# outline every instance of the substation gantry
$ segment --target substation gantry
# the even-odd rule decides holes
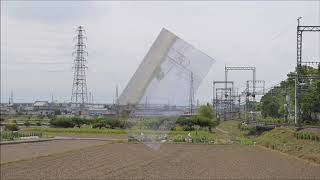
[[[234,82],[232,81],[213,81],[213,105],[217,113],[216,112],[216,116],[217,114],[221,115],[221,111],[225,112],[228,110],[230,113],[233,109],[233,100],[234,86]],[[231,84],[231,88],[215,88],[216,84]],[[223,95],[222,97],[218,99],[218,91],[220,91],[224,94]],[[226,113],[224,113],[224,119],[226,119]],[[222,109],[220,108],[223,107]]]
[[[298,17],[297,22],[298,20],[297,31],[297,60],[296,73],[290,77],[295,79],[295,123],[296,127],[300,127],[301,125],[301,89],[302,81],[305,79],[319,78],[317,77],[308,76],[305,76],[301,74],[302,68],[302,64],[320,64],[320,61],[316,61],[304,62],[302,60],[302,47],[303,43],[302,42],[303,32],[320,32],[320,26],[302,26],[300,25],[300,21],[302,17]]]
[[[256,92],[256,67],[246,66],[225,66],[225,81],[226,83],[228,80],[228,71],[252,71],[252,85],[253,83],[252,93],[251,95],[253,99],[253,108],[254,112],[253,113],[253,118],[252,118],[255,122],[256,118],[255,112],[256,107],[255,102],[256,102],[255,98]],[[225,87],[227,90],[229,84],[225,83]]]

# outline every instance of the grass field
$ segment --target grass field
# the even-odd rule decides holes
[[[86,128],[29,128],[24,130],[27,131],[39,132],[48,133],[63,133],[80,134],[126,134],[126,131],[123,129],[104,129]]]
[[[320,142],[318,141],[311,140],[297,139],[295,136],[295,130],[291,128],[276,128],[272,130],[267,132],[266,132],[255,138],[258,144],[262,145],[266,147],[281,151],[298,157],[312,161],[320,164]]]

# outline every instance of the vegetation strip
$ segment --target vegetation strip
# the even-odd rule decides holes
[[[53,138],[51,139],[38,139],[22,140],[8,141],[4,141],[0,142],[0,145],[4,145],[15,144],[28,143],[32,143],[41,142],[48,141],[57,140]]]

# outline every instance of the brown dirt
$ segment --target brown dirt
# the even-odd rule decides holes
[[[42,142],[30,143],[12,144],[0,145],[1,155],[1,163],[5,163],[9,162],[22,160],[27,159],[29,159],[41,156],[46,156],[51,154],[64,152],[92,146],[97,145],[106,144],[107,142],[91,140],[56,140],[52,141],[46,141]]]
[[[163,144],[159,150],[154,150],[149,148],[143,144],[106,144],[74,151],[37,158],[32,160],[3,164],[1,166],[1,179],[110,179],[123,178],[128,179],[136,178],[151,179],[155,178],[159,179],[226,179],[235,178],[246,179],[250,178],[259,179],[272,179],[276,178],[285,179],[319,179],[320,175],[320,165],[311,164],[280,153],[257,147],[240,145],[199,145],[177,144]]]

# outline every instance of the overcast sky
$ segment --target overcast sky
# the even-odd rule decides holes
[[[198,91],[196,98],[203,102],[212,100],[212,80],[224,80],[224,66],[257,66],[257,79],[266,81],[268,87],[286,78],[287,73],[294,70],[296,59],[296,34],[297,16],[303,16],[302,25],[320,25],[320,1],[268,2],[257,1],[245,2],[134,2],[109,2],[105,1],[93,2],[76,1],[18,2],[1,1],[1,102],[7,102],[12,90],[16,102],[30,102],[36,100],[51,100],[51,94],[58,101],[70,101],[73,74],[72,70],[74,44],[73,39],[77,26],[83,25],[87,32],[88,69],[87,74],[88,91],[93,91],[95,102],[106,103],[111,103],[115,95],[115,88],[117,84],[121,93],[152,44],[163,27],[169,30],[216,60],[211,69]],[[304,37],[303,54],[304,59],[320,61],[320,33],[305,33]],[[229,79],[236,81],[236,86],[243,89],[246,80],[251,78],[251,72],[229,72]]]

